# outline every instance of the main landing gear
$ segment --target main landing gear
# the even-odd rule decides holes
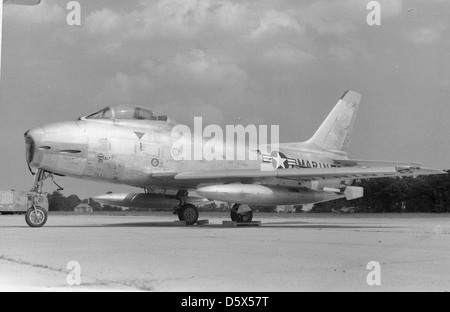
[[[41,205],[43,196],[45,196],[42,191],[43,185],[44,180],[52,176],[50,173],[46,173],[43,169],[39,169],[36,174],[33,188],[29,194],[31,206],[26,213],[25,218],[26,222],[30,227],[35,228],[43,227],[46,223],[48,218],[47,210]]]
[[[197,207],[192,204],[186,203],[186,199],[188,195],[188,190],[180,190],[177,195],[177,199],[180,199],[180,204],[174,208],[174,214],[178,215],[179,221],[186,221],[186,225],[193,225],[197,223],[199,216],[199,212]],[[253,211],[251,207],[246,205],[241,206],[241,204],[234,204],[231,209],[230,215],[232,221],[239,223],[248,223],[252,222],[253,218]]]
[[[174,214],[177,214],[180,221],[185,221],[187,226],[188,225],[193,225],[198,222],[199,214],[198,208],[195,205],[187,203],[186,204],[186,199],[188,195],[188,191],[184,190],[180,190],[177,195],[177,197],[180,201],[180,204],[174,210]]]
[[[197,207],[191,204],[185,204],[178,209],[178,214],[180,222],[181,221],[186,221],[187,226],[188,225],[194,225],[198,220],[199,216],[199,212]]]
[[[253,217],[253,212],[252,210],[249,206],[248,209],[244,208],[240,208],[241,204],[235,204],[231,209],[230,216],[231,214],[231,220],[236,222],[239,223],[249,223],[252,221]]]

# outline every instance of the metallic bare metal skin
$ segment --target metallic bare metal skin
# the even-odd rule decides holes
[[[312,138],[308,141],[279,144],[278,150],[265,155],[261,152],[255,160],[178,160],[173,157],[173,147],[178,138],[172,136],[172,129],[176,124],[166,116],[146,108],[126,106],[109,107],[78,120],[47,125],[33,129],[25,133],[27,163],[32,167],[54,174],[98,181],[122,184],[143,188],[148,194],[157,190],[183,191],[197,190],[199,195],[210,200],[216,200],[239,204],[260,205],[278,205],[316,203],[344,197],[351,199],[363,197],[362,189],[350,186],[354,179],[442,173],[439,171],[425,168],[418,164],[352,160],[347,157],[348,148],[361,96],[357,93],[348,90],[342,97]],[[272,166],[272,172],[260,171],[263,166]],[[105,200],[116,200],[105,195]]]

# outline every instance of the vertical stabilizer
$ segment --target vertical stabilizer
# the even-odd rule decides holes
[[[351,91],[344,92],[344,94],[331,112],[311,139],[307,141],[307,143],[329,151],[347,154],[349,146],[354,125],[361,97],[361,94]]]

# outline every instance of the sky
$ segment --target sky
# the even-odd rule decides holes
[[[202,116],[205,124],[231,125],[248,124],[280,125],[280,142],[294,142],[308,140],[347,89],[363,94],[350,150],[349,157],[362,159],[412,161],[440,169],[450,169],[450,18],[450,2],[446,0],[381,0],[381,25],[368,25],[367,16],[371,11],[365,7],[369,1],[361,0],[238,0],[81,0],[81,26],[70,26],[67,22],[67,0],[43,0],[40,5],[33,7],[6,5],[4,9],[2,72],[0,87],[0,190],[30,190],[33,180],[25,164],[24,132],[34,127],[59,121],[74,120],[109,105],[124,103],[147,106],[163,112],[180,123],[191,125],[195,116]],[[128,187],[57,177],[56,181],[65,188],[64,195],[76,194],[83,198],[111,191],[132,191]],[[46,190],[56,189],[49,183]]]

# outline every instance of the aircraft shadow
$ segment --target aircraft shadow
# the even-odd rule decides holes
[[[311,222],[297,221],[275,222],[269,222],[265,223],[262,220],[262,226],[243,226],[233,227],[225,226],[220,223],[201,225],[188,226],[175,224],[174,222],[159,222],[154,221],[150,222],[131,222],[107,224],[84,224],[62,225],[46,225],[44,228],[137,228],[144,227],[151,228],[183,228],[192,230],[197,229],[234,229],[251,228],[264,230],[265,229],[293,229],[291,228],[301,229],[373,229],[402,228],[399,226],[363,225],[359,224],[340,224]],[[22,226],[0,226],[0,228],[27,228],[28,226],[24,225]]]

